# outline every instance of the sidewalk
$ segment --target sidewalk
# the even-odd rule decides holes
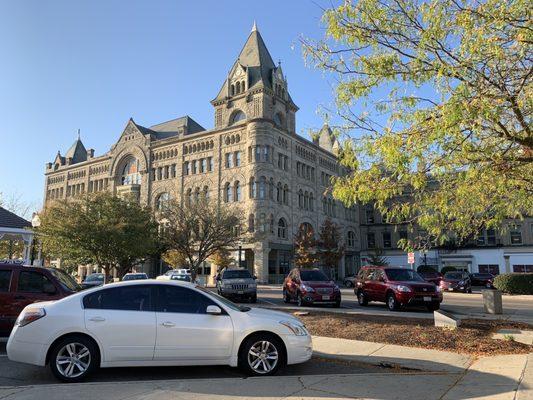
[[[314,354],[323,357],[369,363],[376,365],[389,365],[400,368],[453,374],[457,374],[456,380],[441,398],[445,400],[479,398],[487,398],[517,400],[533,400],[533,353],[514,355],[502,355],[490,357],[481,357],[477,359],[467,355],[428,349],[423,349],[361,341],[321,337],[313,337]]]

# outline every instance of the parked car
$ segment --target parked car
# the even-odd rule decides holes
[[[104,273],[93,273],[89,275],[85,278],[85,279],[81,284],[82,288],[85,289],[100,286],[104,284],[105,282],[105,277]]]
[[[472,291],[471,285],[472,286],[470,277],[468,273],[463,271],[455,271],[451,272],[446,272],[443,277],[441,281],[440,286],[441,290],[446,291],[461,291],[465,293],[471,293]]]
[[[420,275],[427,281],[433,283],[438,286],[439,286],[443,276],[442,275],[441,273],[435,271],[435,272],[428,271],[426,272],[419,272]]]
[[[285,279],[283,285],[283,300],[286,303],[296,300],[299,306],[309,305],[318,303],[321,304],[329,304],[335,307],[340,307],[341,301],[341,293],[339,287],[319,269],[305,269],[293,268]]]
[[[128,273],[123,276],[122,281],[137,280],[143,280],[148,279],[148,277],[146,273]]]
[[[367,266],[360,269],[358,274],[354,291],[360,305],[365,307],[370,301],[385,302],[390,311],[400,310],[403,306],[420,305],[424,305],[430,311],[438,310],[443,299],[441,289],[434,284],[426,281],[416,272],[410,269],[395,267]]]
[[[11,331],[17,318],[22,310],[29,304],[36,302],[43,301],[56,300],[70,295],[82,289],[71,276],[61,270],[53,268],[33,267],[16,264],[0,264],[0,336],[7,337]]]
[[[302,363],[312,357],[312,340],[303,323],[295,317],[285,313],[236,305],[230,301],[195,284],[171,280],[147,280],[114,283],[80,292],[58,301],[31,305],[25,308],[19,317],[7,343],[7,353],[9,360],[41,366],[49,365],[52,372],[59,380],[66,382],[81,381],[97,368],[136,366],[204,365],[228,365],[241,368],[249,374],[262,376],[274,374],[284,365]]]
[[[487,288],[493,288],[494,277],[495,276],[489,273],[471,273],[470,276],[471,284],[474,286],[483,286]]]
[[[192,276],[190,270],[191,269],[174,269],[168,271],[164,274],[156,277],[156,279],[161,280],[179,280],[188,282],[192,282]]]
[[[355,283],[356,277],[351,275],[352,276],[348,276],[343,279],[343,285],[348,288],[354,287],[355,285]]]
[[[257,303],[257,288],[256,277],[251,275],[247,269],[228,269],[223,270],[217,275],[216,280],[217,292],[222,296],[233,299],[247,299],[253,303]]]

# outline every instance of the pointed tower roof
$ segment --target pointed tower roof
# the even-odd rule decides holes
[[[73,144],[68,150],[65,155],[66,159],[70,158],[72,164],[82,162],[87,160],[87,151],[82,142],[80,136],[80,132],[78,129],[78,136],[76,140]]]
[[[245,68],[248,72],[248,87],[252,88],[256,86],[272,87],[271,76],[271,72],[276,66],[265,44],[255,22],[253,28],[244,45],[237,59],[230,70],[230,77],[238,66]],[[224,98],[228,92],[227,88],[228,82],[226,80],[215,100],[220,100]]]

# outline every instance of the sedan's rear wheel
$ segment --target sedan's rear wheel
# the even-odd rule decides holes
[[[239,366],[249,375],[263,376],[275,374],[281,366],[285,365],[286,362],[285,355],[281,341],[273,335],[267,334],[258,334],[252,336],[246,340],[241,349],[239,356]]]
[[[361,290],[357,293],[357,296],[359,305],[363,306],[367,306],[368,304],[368,299],[365,293]]]
[[[83,336],[71,336],[59,341],[52,350],[50,356],[50,368],[55,377],[65,382],[78,382],[84,379],[95,369],[98,364],[98,351],[93,341]]]

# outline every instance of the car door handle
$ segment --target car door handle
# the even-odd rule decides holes
[[[96,316],[96,317],[89,318],[89,321],[97,322],[101,322],[105,321],[105,318],[104,317],[100,317]]]
[[[175,325],[174,323],[167,321],[160,324],[163,326],[166,327],[174,327]]]

